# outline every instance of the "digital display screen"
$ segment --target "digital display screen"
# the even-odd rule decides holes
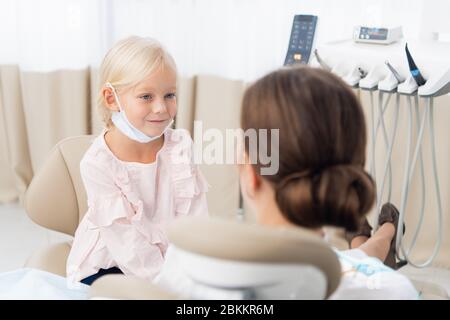
[[[360,39],[373,40],[386,40],[388,35],[388,29],[384,28],[361,28],[360,35]]]
[[[382,36],[387,34],[387,29],[372,28],[370,29],[366,29],[368,34],[371,35],[378,36]]]

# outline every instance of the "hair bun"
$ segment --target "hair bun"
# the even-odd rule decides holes
[[[361,166],[348,164],[339,164],[312,171],[298,172],[285,177],[275,186],[276,200],[281,210],[292,222],[306,227],[315,228],[325,225],[344,227],[350,231],[357,230],[361,220],[370,209],[375,199],[374,182]]]

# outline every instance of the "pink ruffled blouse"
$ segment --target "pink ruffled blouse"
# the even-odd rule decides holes
[[[98,272],[100,268],[106,269],[116,266],[126,275],[132,275],[151,280],[158,274],[163,264],[168,242],[164,228],[176,217],[186,215],[208,215],[206,196],[208,183],[192,160],[192,140],[186,130],[178,129],[169,129],[164,135],[164,143],[157,155],[155,163],[147,164],[120,161],[111,151],[104,140],[105,131],[95,139],[80,163],[81,174],[88,198],[88,210],[77,229],[67,263],[67,275],[69,282],[74,283]]]

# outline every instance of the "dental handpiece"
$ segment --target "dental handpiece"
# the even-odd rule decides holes
[[[426,82],[417,66],[414,61],[410,52],[408,48],[408,44],[406,44],[405,49],[409,66],[410,70],[411,73],[416,82],[419,87],[425,84]]]
[[[368,73],[360,67],[358,67],[358,71],[361,79],[365,78],[366,77]]]
[[[389,62],[390,61],[385,61],[386,66],[387,66],[394,76],[398,82],[399,83],[401,83],[405,81],[405,77],[404,79],[398,72]]]

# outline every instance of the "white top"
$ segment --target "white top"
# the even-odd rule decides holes
[[[361,249],[353,249],[342,251],[335,250],[341,263],[342,275],[340,284],[336,291],[330,296],[330,300],[415,300],[419,299],[419,294],[409,279],[405,276],[384,265],[379,259],[367,256]]]

